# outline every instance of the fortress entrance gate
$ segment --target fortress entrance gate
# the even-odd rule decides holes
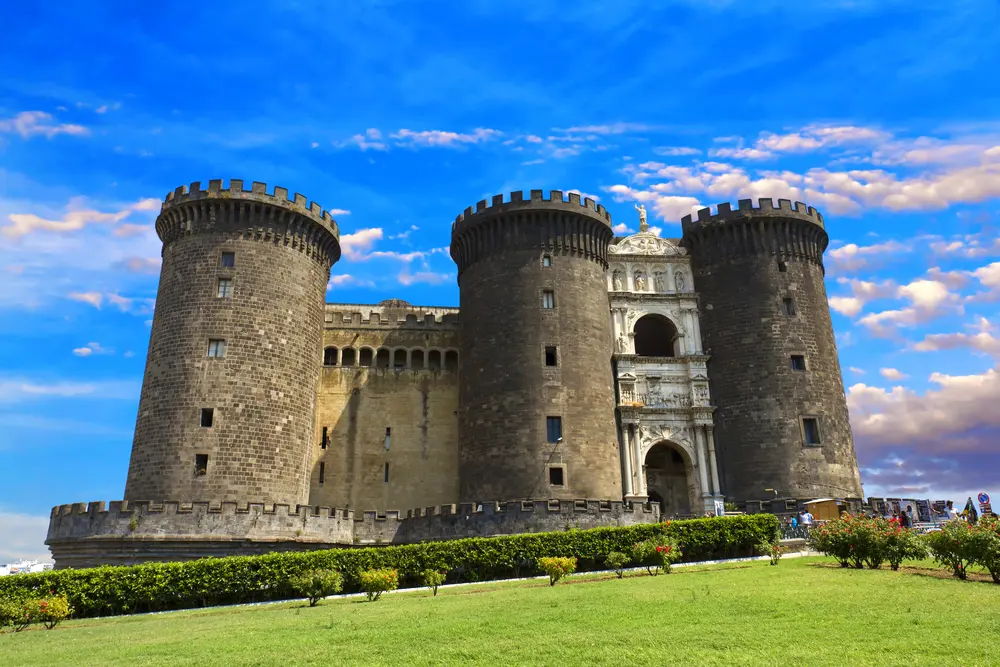
[[[666,517],[696,513],[701,509],[700,490],[696,484],[692,462],[682,448],[666,441],[662,441],[650,447],[646,454],[644,467],[645,483],[650,501],[661,503],[661,516]]]

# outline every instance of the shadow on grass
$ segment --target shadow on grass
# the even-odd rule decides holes
[[[964,581],[952,573],[950,568],[930,566],[901,566],[896,572],[911,576],[918,576],[943,580]],[[980,583],[996,584],[988,572],[968,571],[966,581]],[[845,569],[854,571],[861,570],[871,571],[870,568],[843,567],[838,563],[824,562],[822,563],[808,563],[808,567],[831,569]],[[888,566],[879,567],[878,571],[893,572]]]

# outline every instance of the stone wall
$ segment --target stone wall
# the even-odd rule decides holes
[[[515,192],[507,203],[498,195],[488,207],[485,201],[461,215],[453,228],[451,253],[458,266],[462,316],[460,322],[460,500],[553,497],[621,497],[621,475],[614,416],[608,295],[606,287],[607,247],[612,235],[608,213],[588,199],[581,204],[578,194],[565,201],[558,190],[545,200],[542,191],[532,191],[530,200]],[[546,420],[550,417],[561,418],[562,442],[548,442]],[[552,484],[549,470],[562,465],[562,485]],[[546,366],[546,347],[555,348],[556,366]],[[542,308],[545,291],[553,292],[554,308]]]
[[[690,215],[683,219],[684,243],[691,251],[695,285],[700,297],[700,314],[705,352],[711,356],[708,366],[711,394],[717,406],[714,417],[718,464],[726,497],[737,500],[759,497],[769,488],[785,496],[809,497],[861,497],[861,486],[825,286],[822,256],[828,242],[821,215],[813,208],[780,199],[776,208],[770,199],[760,199],[760,208],[753,208],[751,200],[740,201],[738,211],[723,203],[715,216],[705,208],[694,221]],[[805,418],[818,419],[819,443],[806,443]],[[804,357],[805,370],[795,370],[792,365],[792,355]],[[790,300],[794,313],[786,312],[786,300]]]
[[[299,551],[352,546],[417,543],[422,541],[541,532],[653,523],[659,520],[658,508],[609,501],[581,500],[447,505],[408,511],[364,512],[324,507],[225,503],[132,503],[119,501],[57,506],[52,510],[47,541],[58,569],[131,564],[154,561],[181,561],[210,556],[250,555],[278,551]]]
[[[205,191],[196,183],[169,194],[155,225],[163,243],[163,261],[125,494],[127,500],[228,500],[299,503],[307,501],[316,387],[320,372],[324,298],[330,267],[340,256],[337,226],[315,203],[307,207],[301,194],[289,201],[287,190],[278,187],[269,195],[264,184],[255,182],[249,192],[242,189],[242,181],[233,180],[227,190],[214,180]],[[208,357],[212,339],[224,340],[225,350],[220,358]],[[198,456],[208,456],[204,474],[195,468]],[[223,266],[222,253],[234,253],[233,267]],[[229,295],[220,297],[220,280],[229,281]],[[210,427],[203,425],[202,410],[212,410]]]
[[[351,306],[328,304],[324,335],[325,361],[317,401],[317,419],[310,487],[310,504],[359,510],[439,505],[458,499],[458,337],[457,309],[424,308],[395,301],[373,306]],[[324,449],[323,428],[328,436]]]

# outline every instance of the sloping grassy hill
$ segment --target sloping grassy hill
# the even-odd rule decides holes
[[[314,609],[300,603],[178,612],[160,615],[69,621],[53,631],[38,629],[0,635],[0,666],[162,665],[336,665],[343,664],[664,665],[957,665],[966,666],[1000,664],[1000,585],[952,580],[942,571],[862,571],[841,569],[825,558],[786,559],[777,568],[760,563],[682,569],[656,577],[634,575],[622,580],[592,576],[571,577],[553,588],[543,581],[512,582],[441,589],[435,599],[427,590],[387,595],[374,604],[358,598],[327,600]]]

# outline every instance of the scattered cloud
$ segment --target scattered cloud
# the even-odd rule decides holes
[[[91,342],[84,346],[73,349],[73,355],[81,357],[88,357],[94,355],[106,355],[115,353],[113,349],[106,348],[95,342]]]
[[[831,309],[849,317],[855,317],[861,312],[865,305],[873,301],[893,297],[896,293],[897,287],[894,282],[890,281],[875,282],[844,278],[838,278],[837,282],[849,286],[851,291],[851,296],[833,296],[828,299]]]
[[[553,128],[553,131],[571,134],[615,135],[629,133],[644,132],[656,129],[651,126],[640,123],[617,122],[612,124],[579,126],[564,128]]]
[[[471,133],[461,133],[437,130],[417,131],[406,129],[401,129],[391,135],[391,138],[396,140],[396,145],[408,147],[451,147],[469,144],[478,144],[501,136],[502,132],[493,129],[477,128]]]
[[[331,216],[339,216],[341,217],[350,215],[351,211],[346,209],[335,208],[328,211]]]
[[[885,378],[891,381],[899,381],[908,378],[909,376],[894,368],[881,368],[879,372]]]
[[[6,511],[0,511],[0,535],[4,536],[0,544],[0,563],[8,563],[23,559],[28,560],[37,560],[41,562],[51,562],[52,558],[44,543],[47,535],[49,516],[36,516]]]
[[[159,257],[142,258],[138,257],[128,257],[117,264],[129,272],[153,275],[159,274],[162,261]]]
[[[848,368],[851,372],[857,375],[863,375],[865,374],[865,370],[857,367],[852,366]]]
[[[45,382],[30,380],[0,377],[0,403],[19,403],[32,400],[84,398],[89,399],[122,399],[131,400],[137,398],[139,390],[139,383],[135,381],[96,381],[90,382],[68,381]]]
[[[365,228],[349,234],[342,235],[340,239],[340,244],[343,255],[348,259],[353,260],[362,260],[366,258],[367,254],[373,247],[375,243],[383,238],[383,230],[380,228]]]
[[[438,273],[430,271],[419,271],[411,273],[408,269],[405,269],[398,274],[397,279],[400,284],[407,286],[418,283],[424,283],[434,285],[438,285],[454,279],[454,273]]]
[[[120,311],[135,315],[148,315],[152,312],[156,299],[124,297],[116,293],[104,293],[95,291],[82,293],[78,292],[70,292],[66,298],[88,304],[100,310],[105,302],[109,303],[117,307]]]
[[[70,201],[69,211],[59,220],[46,219],[34,214],[9,214],[8,219],[11,224],[0,228],[0,232],[9,237],[16,238],[24,236],[37,230],[44,230],[58,233],[78,231],[92,224],[114,225],[136,212],[160,210],[161,202],[157,199],[150,198],[140,200],[116,212],[106,213],[91,209],[76,208],[83,202],[79,199]],[[130,235],[137,225],[128,225],[128,231],[118,236]]]
[[[382,139],[381,132],[375,128],[369,128],[362,134],[356,134],[344,141],[334,143],[335,146],[340,148],[347,147],[355,147],[363,151],[371,150],[382,151],[388,150],[388,146]]]
[[[844,273],[855,273],[863,269],[870,268],[877,263],[883,262],[895,255],[899,255],[911,251],[911,246],[894,240],[864,246],[850,243],[827,251],[825,259],[828,268],[831,272]]]
[[[698,155],[702,153],[700,149],[689,147],[676,147],[665,146],[652,148],[655,155],[674,157]]]
[[[24,111],[9,119],[0,120],[0,133],[15,133],[26,139],[36,136],[43,136],[50,139],[59,134],[76,135],[86,135],[90,131],[85,127],[75,124],[55,123],[52,114],[40,111]]]
[[[375,285],[373,281],[365,279],[361,279],[355,276],[348,274],[339,274],[337,275],[332,275],[327,285],[327,291],[333,290],[334,288],[351,286],[362,287],[374,287]]]
[[[861,318],[858,322],[868,328],[872,334],[881,337],[889,337],[895,334],[898,327],[913,327],[930,321],[950,312],[960,314],[964,312],[959,295],[949,290],[948,286],[940,281],[924,279],[919,279],[896,288],[896,297],[909,301],[910,305],[903,308],[872,313]]]
[[[98,309],[101,308],[104,298],[100,292],[87,292],[83,293],[77,292],[72,292],[67,294],[67,298],[76,301],[89,304]]]
[[[993,335],[995,328],[990,321],[983,317],[979,317],[973,326],[971,332],[965,332],[942,334],[930,334],[925,336],[923,340],[913,345],[911,349],[922,352],[961,349],[972,349],[1000,359],[1000,339]]]

